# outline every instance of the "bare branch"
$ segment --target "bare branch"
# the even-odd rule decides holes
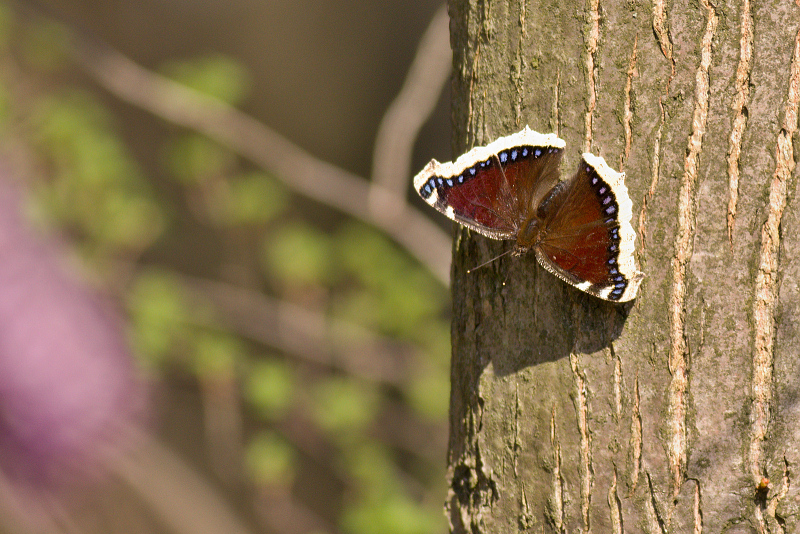
[[[452,55],[449,42],[449,18],[444,4],[436,13],[421,40],[415,57],[400,92],[385,113],[376,136],[372,170],[372,183],[374,187],[370,195],[370,210],[374,214],[388,210],[402,208],[411,172],[410,165],[412,159],[414,144],[420,129],[432,113],[450,75]],[[392,193],[387,197],[386,192]]]
[[[407,345],[381,337],[357,325],[326,317],[319,313],[288,302],[279,300],[222,282],[180,275],[180,281],[190,288],[189,293],[210,301],[220,314],[219,320],[238,334],[317,364],[344,370],[350,374],[368,380],[376,380],[401,386],[407,376],[407,371],[403,363],[411,358],[413,349]]]
[[[234,534],[248,534],[252,532],[228,505],[223,497],[202,477],[191,467],[147,433],[138,433],[134,439],[139,447],[129,454],[120,454],[108,459],[105,467],[134,490],[151,511],[173,532],[177,534],[224,532]]]
[[[402,209],[375,211],[369,209],[370,186],[367,180],[314,157],[253,118],[228,105],[145,69],[111,48],[76,35],[73,44],[73,53],[77,62],[97,83],[122,100],[175,124],[197,131],[224,145],[263,168],[272,172],[294,190],[379,228],[404,247],[435,274],[443,284],[449,283],[451,238],[425,216],[402,201]],[[373,194],[392,198],[392,192],[382,192],[384,186],[372,185]]]

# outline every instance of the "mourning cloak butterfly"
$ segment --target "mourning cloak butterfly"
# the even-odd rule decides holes
[[[584,152],[578,171],[570,180],[560,181],[558,169],[566,143],[554,134],[541,134],[526,127],[522,131],[496,140],[485,147],[476,147],[452,162],[443,163],[433,160],[414,178],[415,189],[426,202],[456,222],[490,238],[516,241],[513,252],[517,256],[532,250],[543,267],[568,283],[592,295],[610,301],[622,302],[634,299],[644,274],[638,271],[634,256],[635,233],[631,225],[632,205],[622,173],[618,173],[609,167],[601,157]]]

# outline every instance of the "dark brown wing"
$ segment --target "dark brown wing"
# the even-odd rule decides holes
[[[625,176],[610,169],[601,157],[584,154],[579,169],[569,181],[559,184],[538,209],[544,229],[536,248],[537,256],[543,266],[569,283],[600,298],[617,301],[632,300],[643,276],[636,267],[633,254],[635,235],[630,223],[632,205],[623,181]]]

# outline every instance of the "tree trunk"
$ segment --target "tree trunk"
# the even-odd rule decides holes
[[[454,532],[626,532],[800,532],[800,322],[800,205],[794,196],[797,113],[800,90],[800,3],[772,0],[762,3],[707,0],[666,2],[511,2],[507,0],[450,0],[451,38],[454,51],[454,149],[458,153],[529,125],[539,132],[555,132],[567,142],[561,174],[572,175],[583,151],[591,151],[627,174],[640,268],[647,274],[635,303],[622,305],[602,301],[572,288],[539,267],[533,254],[518,258],[506,256],[470,274],[465,271],[510,248],[510,243],[489,240],[458,227],[452,274],[454,308],[448,515]]]

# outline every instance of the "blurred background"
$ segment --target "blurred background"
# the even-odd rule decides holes
[[[444,503],[449,387],[449,225],[419,200],[410,187],[411,176],[431,158],[450,160],[448,20],[440,1],[164,0],[81,2],[51,0],[29,3],[0,0],[0,523],[0,532],[164,532],[413,534],[446,532]]]

